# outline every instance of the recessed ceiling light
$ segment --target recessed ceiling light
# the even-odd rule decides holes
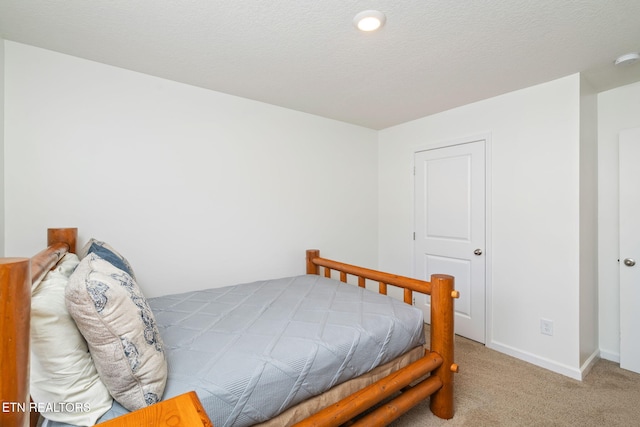
[[[636,62],[640,59],[640,54],[635,52],[633,53],[629,53],[621,56],[616,59],[614,63],[616,65],[628,65],[632,64]]]
[[[354,23],[359,30],[368,32],[376,30],[383,26],[386,20],[385,16],[382,12],[374,10],[367,10],[357,14],[354,19]]]

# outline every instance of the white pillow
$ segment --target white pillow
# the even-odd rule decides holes
[[[32,399],[37,403],[42,415],[51,420],[81,426],[91,426],[112,406],[112,398],[107,389],[100,379],[89,352],[86,342],[67,310],[65,303],[65,289],[70,275],[79,263],[78,257],[74,254],[66,254],[54,269],[47,273],[43,279],[32,292],[31,309],[31,342],[30,387]]]
[[[129,410],[133,411],[160,401],[165,388],[167,368],[163,345],[152,311],[133,278],[126,272],[114,266],[94,253],[90,253],[80,263],[70,278],[66,290],[67,308],[87,341],[95,364],[101,378],[116,401]]]

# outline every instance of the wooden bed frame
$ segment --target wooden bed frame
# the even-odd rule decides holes
[[[454,390],[453,373],[459,371],[454,359],[453,300],[460,296],[455,290],[453,277],[445,275],[433,275],[430,282],[394,275],[321,258],[318,250],[308,250],[306,258],[306,269],[308,274],[322,274],[326,277],[331,277],[333,271],[339,272],[340,280],[346,283],[350,275],[357,277],[358,286],[365,287],[367,280],[378,282],[379,292],[386,295],[388,286],[395,286],[404,289],[404,302],[412,305],[413,291],[431,295],[431,313],[430,350],[426,350],[424,357],[307,418],[296,425],[303,426],[338,426],[353,420],[350,425],[365,426],[387,425],[421,401],[430,396],[430,408],[435,415],[448,420],[454,416]],[[0,399],[0,425],[4,427],[16,427],[35,426],[39,416],[38,412],[29,412],[29,379],[30,311],[31,285],[42,278],[68,252],[76,253],[77,228],[48,229],[47,243],[48,247],[31,258],[0,258]],[[135,425],[137,411],[128,415],[126,423],[119,424],[115,418],[108,425]],[[21,404],[27,411],[19,410]]]

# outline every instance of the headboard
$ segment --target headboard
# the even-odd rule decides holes
[[[68,252],[76,252],[77,228],[49,228],[47,235],[47,248],[31,258],[0,258],[0,401],[2,405],[0,409],[0,425],[4,427],[14,427],[34,426],[38,418],[37,412],[30,411],[29,384],[29,376],[31,293],[32,284],[38,282]]]

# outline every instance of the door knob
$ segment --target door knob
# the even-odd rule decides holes
[[[636,263],[635,259],[627,258],[623,261],[625,265],[631,267],[635,265]]]
[[[478,256],[482,255],[483,251],[480,249],[475,249],[473,253]]]

